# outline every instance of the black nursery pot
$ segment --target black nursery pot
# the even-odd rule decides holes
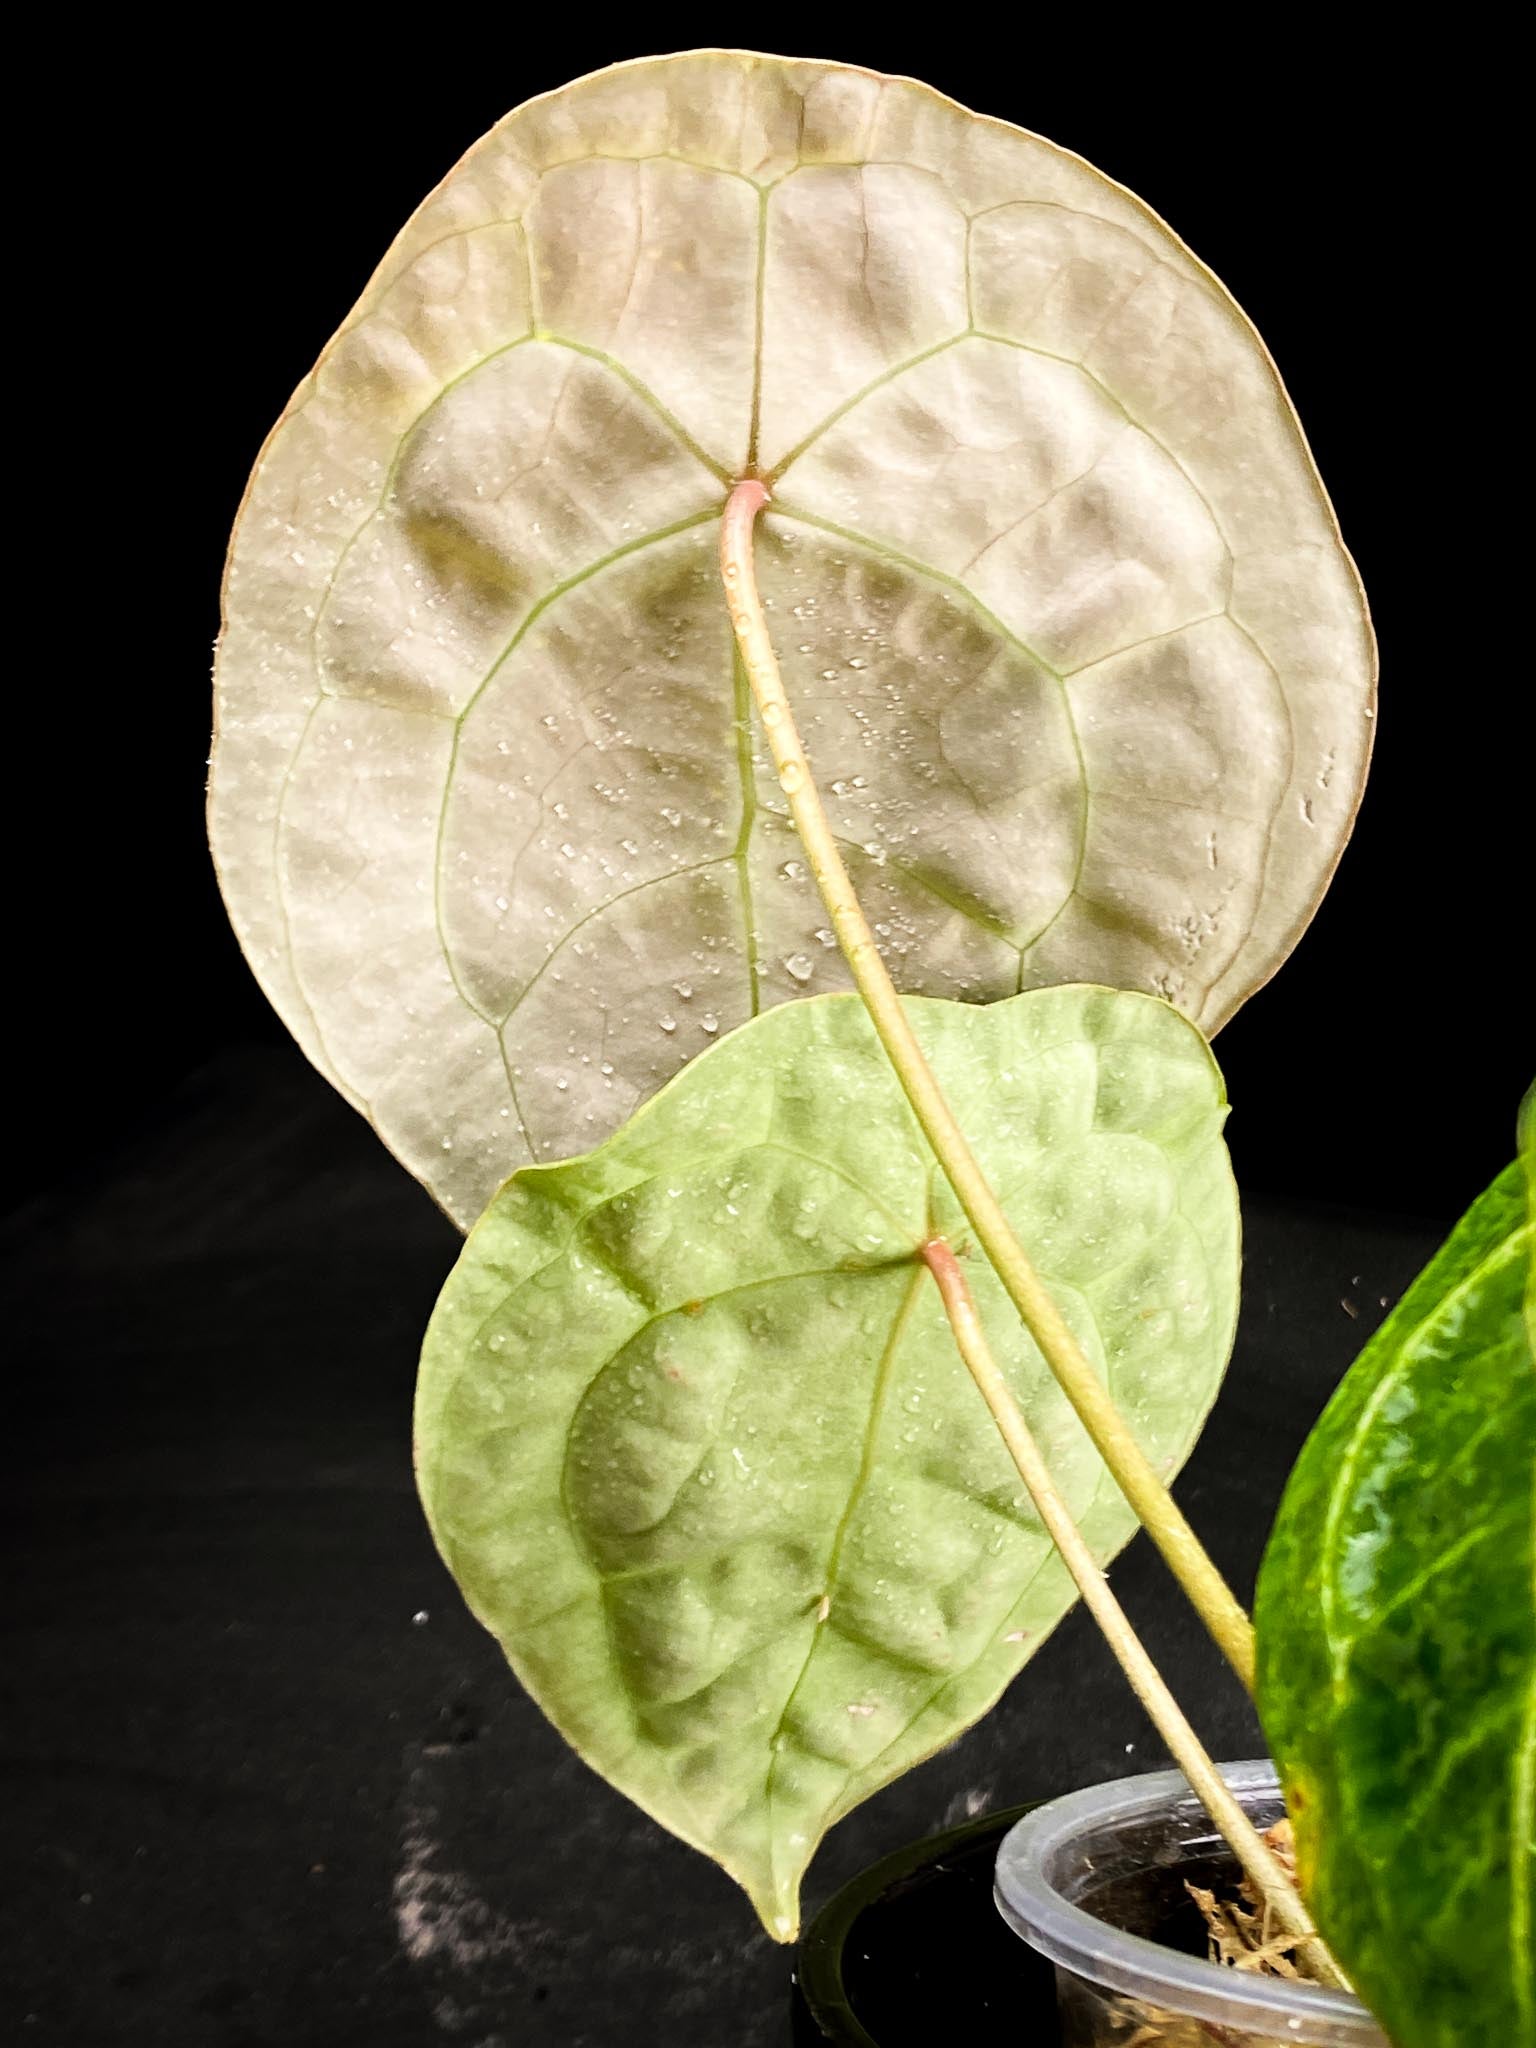
[[[937,2042],[965,2043],[967,2048],[1055,2048],[1059,2040],[1054,1970],[1004,1923],[994,1902],[994,1865],[1003,1837],[1032,1806],[1020,1806],[981,1818],[898,1851],[870,1868],[837,1893],[810,1925],[798,1946],[795,1971],[793,2043],[856,2048],[930,2048]]]

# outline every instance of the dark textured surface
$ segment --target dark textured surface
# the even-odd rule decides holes
[[[611,1793],[564,1749],[463,1610],[427,1539],[410,1484],[409,1407],[417,1341],[458,1238],[360,1122],[291,1052],[228,1053],[115,1158],[11,1222],[6,1323],[16,1340],[4,1515],[11,1526],[0,1700],[7,1842],[0,2032],[33,2042],[235,2048],[354,2042],[380,2048],[455,2040],[481,2048],[777,2048],[785,2025],[788,1957],[768,1944],[734,1885]],[[1288,1463],[1361,1340],[1434,1246],[1437,1229],[1250,1201],[1244,1319],[1230,1380],[1179,1491],[1195,1523],[1246,1593]],[[871,1858],[948,1821],[1163,1761],[1135,1704],[1080,1614],[1065,1622],[990,1720],[838,1828],[810,1876],[808,1910]],[[1252,1754],[1256,1725],[1142,1540],[1115,1567],[1114,1580],[1218,1754]]]

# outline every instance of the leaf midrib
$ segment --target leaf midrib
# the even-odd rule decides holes
[[[867,1488],[874,1461],[876,1445],[899,1349],[928,1273],[925,1265],[914,1261],[912,1280],[893,1320],[891,1332],[878,1362],[857,1472],[831,1541],[821,1595],[831,1608],[835,1603],[843,1550],[856,1513]],[[788,1740],[787,1722],[811,1668],[820,1640],[820,1621],[812,1621],[812,1633],[803,1664],[789,1692],[769,1744],[769,1763],[765,1781],[766,1829],[770,1875],[776,1896],[780,1886],[777,1831],[774,1812],[775,1784],[781,1743]]]

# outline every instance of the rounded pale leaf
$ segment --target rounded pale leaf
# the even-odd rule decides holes
[[[1297,1459],[1261,1571],[1256,1609],[1260,1711],[1288,1793],[1303,1885],[1321,1930],[1400,2048],[1536,2048],[1536,1365],[1522,1308],[1536,1247],[1523,1172],[1513,1165],[1472,1209],[1361,1354]]]
[[[1222,288],[1145,206],[1069,153],[907,82],[847,67],[717,52],[621,65],[517,110],[471,151],[414,218],[262,452],[230,552],[211,796],[212,841],[235,927],[269,995],[306,1050],[462,1223],[516,1163],[563,1157],[602,1138],[711,1036],[786,998],[848,985],[773,779],[756,748],[714,569],[715,528],[730,482],[750,470],[771,483],[760,568],[813,760],[895,977],[908,990],[980,1001],[1071,979],[1156,991],[1212,1032],[1285,956],[1316,904],[1348,832],[1368,757],[1374,657],[1360,590],[1287,399],[1258,338]]]
[[[962,1244],[964,1225],[856,997],[839,996],[775,1008],[694,1062],[616,1135],[583,1159],[519,1171],[476,1225],[438,1305],[423,1352],[416,1421],[419,1482],[435,1538],[467,1598],[548,1715],[590,1763],[669,1828],[714,1857],[748,1890],[771,1933],[794,1932],[801,1875],[827,1825],[979,1717],[1070,1605],[1075,1592],[962,1365],[919,1247],[937,1229]],[[1073,987],[1033,992],[987,1007],[909,999],[925,1050],[1062,1309],[1158,1468],[1171,1473],[1187,1454],[1222,1377],[1236,1315],[1238,1217],[1224,1144],[1222,1083],[1201,1035],[1166,1004],[1141,996]],[[1086,1537],[1105,1561],[1133,1534],[1134,1518],[989,1270],[976,1258],[971,1278],[996,1351]]]

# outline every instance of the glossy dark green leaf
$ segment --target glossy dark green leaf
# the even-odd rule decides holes
[[[1532,1220],[1536,1223],[1536,1085],[1532,1086],[1523,1100],[1519,1116],[1518,1131],[1519,1158],[1525,1175],[1528,1207]],[[1529,1263],[1525,1297],[1525,1316],[1528,1339],[1536,1356],[1536,1250]]]
[[[707,1051],[595,1152],[514,1175],[471,1234],[434,1317],[424,1350],[416,1421],[420,1486],[436,1539],[467,1598],[550,1718],[598,1771],[738,1879],[778,1938],[795,1931],[800,1877],[827,1825],[977,1719],[1072,1603],[1073,1589],[959,1360],[919,1248],[935,1229],[962,1241],[964,1227],[857,999],[831,995],[773,1009]],[[1206,1043],[1173,1008],[1145,996],[1070,986],[1024,994],[987,1008],[914,998],[907,1006],[939,1078],[1063,1310],[1162,1472],[1180,1465],[1214,1396],[1228,1354],[1237,1300],[1237,1209],[1221,1131],[1226,1101]],[[1133,1517],[990,1274],[973,1258],[973,1280],[995,1347],[1095,1554],[1108,1560],[1133,1533]]]
[[[1479,1200],[1362,1353],[1305,1446],[1285,1495],[1261,1574],[1257,1608],[1260,1709],[1295,1821],[1303,1888],[1329,1942],[1400,2048],[1527,2048],[1536,2038],[1536,1990],[1532,1970],[1533,1807],[1536,1803],[1536,1600],[1533,1596],[1533,1480],[1536,1476],[1536,1367],[1522,1310],[1534,1244],[1525,1176],[1516,1164]]]

